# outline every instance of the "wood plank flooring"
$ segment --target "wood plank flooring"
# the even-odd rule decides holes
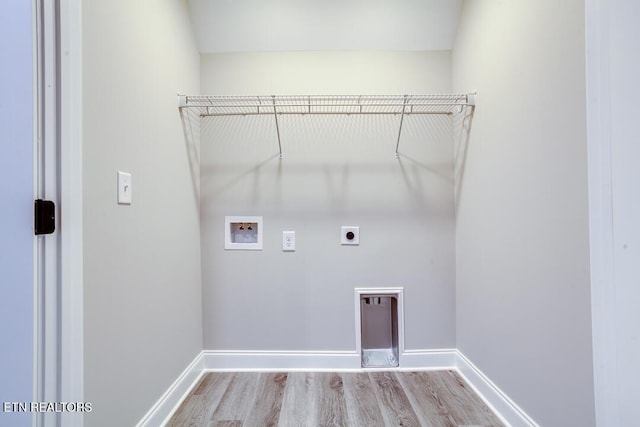
[[[429,371],[409,372],[387,371],[372,371],[355,373],[317,372],[249,373],[206,373],[182,403],[167,425],[171,427],[194,427],[333,426],[362,426],[366,427],[387,426],[422,426],[445,427],[463,426],[486,427],[504,427],[504,425],[455,371]]]

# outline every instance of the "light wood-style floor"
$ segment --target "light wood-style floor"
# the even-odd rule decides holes
[[[167,425],[172,427],[195,426],[211,427],[224,426],[361,426],[365,427],[388,426],[431,426],[435,427],[468,426],[504,426],[478,396],[455,371],[426,371],[418,372],[372,371],[359,373],[310,372],[270,373],[207,373],[184,401]]]

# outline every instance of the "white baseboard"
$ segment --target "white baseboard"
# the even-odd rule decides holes
[[[200,378],[203,373],[203,356],[202,351],[189,365],[138,423],[135,427],[152,427],[163,426],[169,419],[169,418],[178,407]]]
[[[531,418],[496,385],[469,360],[460,351],[456,351],[457,355],[457,359],[456,366],[458,371],[492,409],[508,426],[515,427],[539,427],[539,425]]]
[[[269,371],[282,370],[293,371],[297,370],[328,371],[362,371],[360,355],[354,351],[224,351],[203,351],[203,366],[205,371]],[[442,350],[405,350],[400,356],[400,369],[455,369],[457,354],[456,349],[444,349]]]
[[[289,371],[302,370],[355,370],[360,369],[360,356],[354,351],[232,351],[224,350],[216,351],[208,350],[203,351],[204,371],[266,371],[285,370]]]
[[[400,365],[399,369],[403,370],[407,369],[416,370],[442,370],[455,369],[457,358],[457,349],[433,349],[431,350],[405,350],[400,356]]]

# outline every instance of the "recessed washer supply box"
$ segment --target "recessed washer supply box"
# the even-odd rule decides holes
[[[225,216],[225,250],[262,250],[263,246],[262,238],[263,226],[263,217],[259,216]]]

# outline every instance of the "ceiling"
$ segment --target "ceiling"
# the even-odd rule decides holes
[[[450,50],[453,44],[462,0],[188,0],[195,32],[201,53],[225,52],[314,51],[386,50],[397,51]]]

